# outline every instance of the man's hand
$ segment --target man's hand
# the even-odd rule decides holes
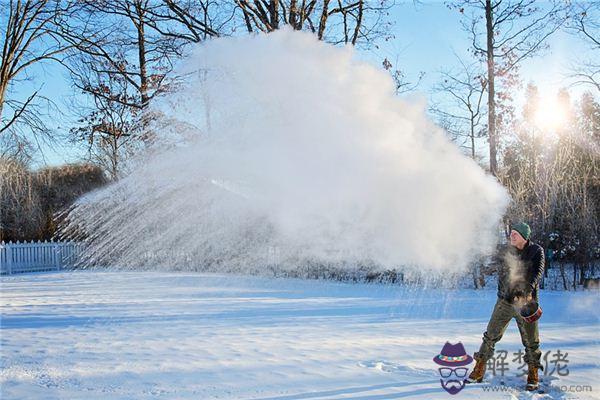
[[[513,298],[513,302],[516,303],[522,303],[524,304],[530,302],[533,298],[531,293],[525,293],[527,294],[522,294],[514,296]]]
[[[519,282],[514,285],[511,291],[511,297],[516,301],[523,300],[528,301],[532,298],[532,294],[533,290],[531,285],[525,282]]]

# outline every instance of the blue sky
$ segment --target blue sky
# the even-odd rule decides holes
[[[397,56],[400,64],[410,75],[415,76],[419,70],[426,73],[424,80],[418,90],[428,96],[431,88],[439,78],[440,69],[456,65],[456,54],[467,59],[470,43],[467,33],[462,30],[460,15],[456,10],[450,10],[440,1],[431,1],[415,6],[411,1],[398,5],[394,10],[394,18],[397,22],[394,29],[396,39],[390,43],[385,43],[381,49],[370,51],[372,57],[381,59],[386,56],[393,61]],[[568,84],[568,80],[563,76],[568,70],[571,63],[586,53],[588,49],[584,42],[562,31],[554,34],[549,40],[550,48],[539,56],[525,61],[522,65],[521,76],[524,84],[532,80],[544,91],[553,91]]]
[[[359,51],[358,56],[380,67],[384,58],[388,58],[394,65],[405,72],[408,80],[415,80],[421,71],[425,75],[415,94],[429,100],[432,86],[439,80],[439,71],[444,68],[450,68],[457,63],[455,53],[468,59],[469,38],[460,25],[460,14],[455,10],[448,9],[442,1],[429,1],[416,5],[411,1],[398,3],[391,11],[390,19],[396,22],[393,29],[394,39],[380,44],[378,48]],[[524,85],[531,81],[538,85],[542,95],[554,95],[560,87],[567,86],[569,82],[565,76],[571,64],[580,57],[587,57],[589,53],[588,48],[584,42],[564,32],[559,32],[550,38],[550,49],[540,56],[526,61],[521,66],[521,78]],[[35,88],[42,87],[41,93],[54,101],[60,109],[53,113],[47,124],[62,132],[66,132],[75,122],[75,115],[69,100],[78,94],[73,92],[65,70],[58,65],[47,64],[37,66],[30,71],[33,80],[15,87],[15,96],[25,97]],[[37,160],[38,165],[48,164],[52,165],[78,161],[85,153],[82,146],[64,144],[53,150],[44,145],[44,159]],[[522,101],[522,91],[515,96],[517,102]],[[584,89],[575,88],[571,90],[575,95]]]

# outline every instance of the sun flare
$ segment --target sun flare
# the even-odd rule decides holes
[[[554,96],[544,96],[540,101],[535,114],[535,124],[541,129],[547,131],[554,131],[561,127],[567,121],[567,111],[564,105]]]

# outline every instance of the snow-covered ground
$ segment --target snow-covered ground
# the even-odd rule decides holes
[[[511,389],[522,385],[522,378],[516,378],[518,363],[509,362],[505,380],[511,391],[489,392],[501,382],[499,374],[486,385],[468,386],[454,397],[442,390],[436,365],[432,360],[446,342],[462,341],[469,353],[476,351],[495,299],[495,290],[429,290],[392,286],[186,273],[138,272],[96,272],[88,271],[18,275],[1,278],[1,399],[242,399],[283,400],[350,399],[359,400],[459,398],[600,398],[600,297],[598,293],[542,292],[541,300],[544,312],[540,325],[543,352],[568,352],[568,376],[542,375],[545,384],[572,389],[571,393],[549,386],[546,394],[531,394]],[[521,346],[516,325],[513,321],[496,349],[515,353]]]

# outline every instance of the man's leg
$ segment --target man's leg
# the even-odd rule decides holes
[[[543,370],[540,361],[541,355],[541,351],[539,348],[539,341],[538,320],[532,323],[524,321],[520,315],[517,315],[516,318],[521,336],[522,342],[525,347],[525,355],[524,359],[528,366],[527,384],[526,388],[529,392],[538,389],[539,385],[539,381],[538,368]]]
[[[487,360],[493,357],[495,344],[501,339],[510,321],[515,315],[514,308],[507,302],[499,298],[495,305],[486,330],[483,336],[483,341],[478,352],[474,354],[476,364],[473,370],[467,379],[468,383],[482,382],[485,374]]]
[[[532,323],[524,321],[521,316],[517,314],[516,319],[521,336],[522,342],[525,348],[525,355],[524,360],[528,365],[532,365],[542,369],[540,361],[542,353],[539,347],[540,342],[539,339],[538,320]]]
[[[478,352],[474,353],[476,358],[482,358],[486,361],[494,356],[495,345],[502,337],[510,321],[515,315],[515,310],[511,304],[499,298],[496,303],[489,321],[487,327],[486,331],[483,335],[483,341]]]

